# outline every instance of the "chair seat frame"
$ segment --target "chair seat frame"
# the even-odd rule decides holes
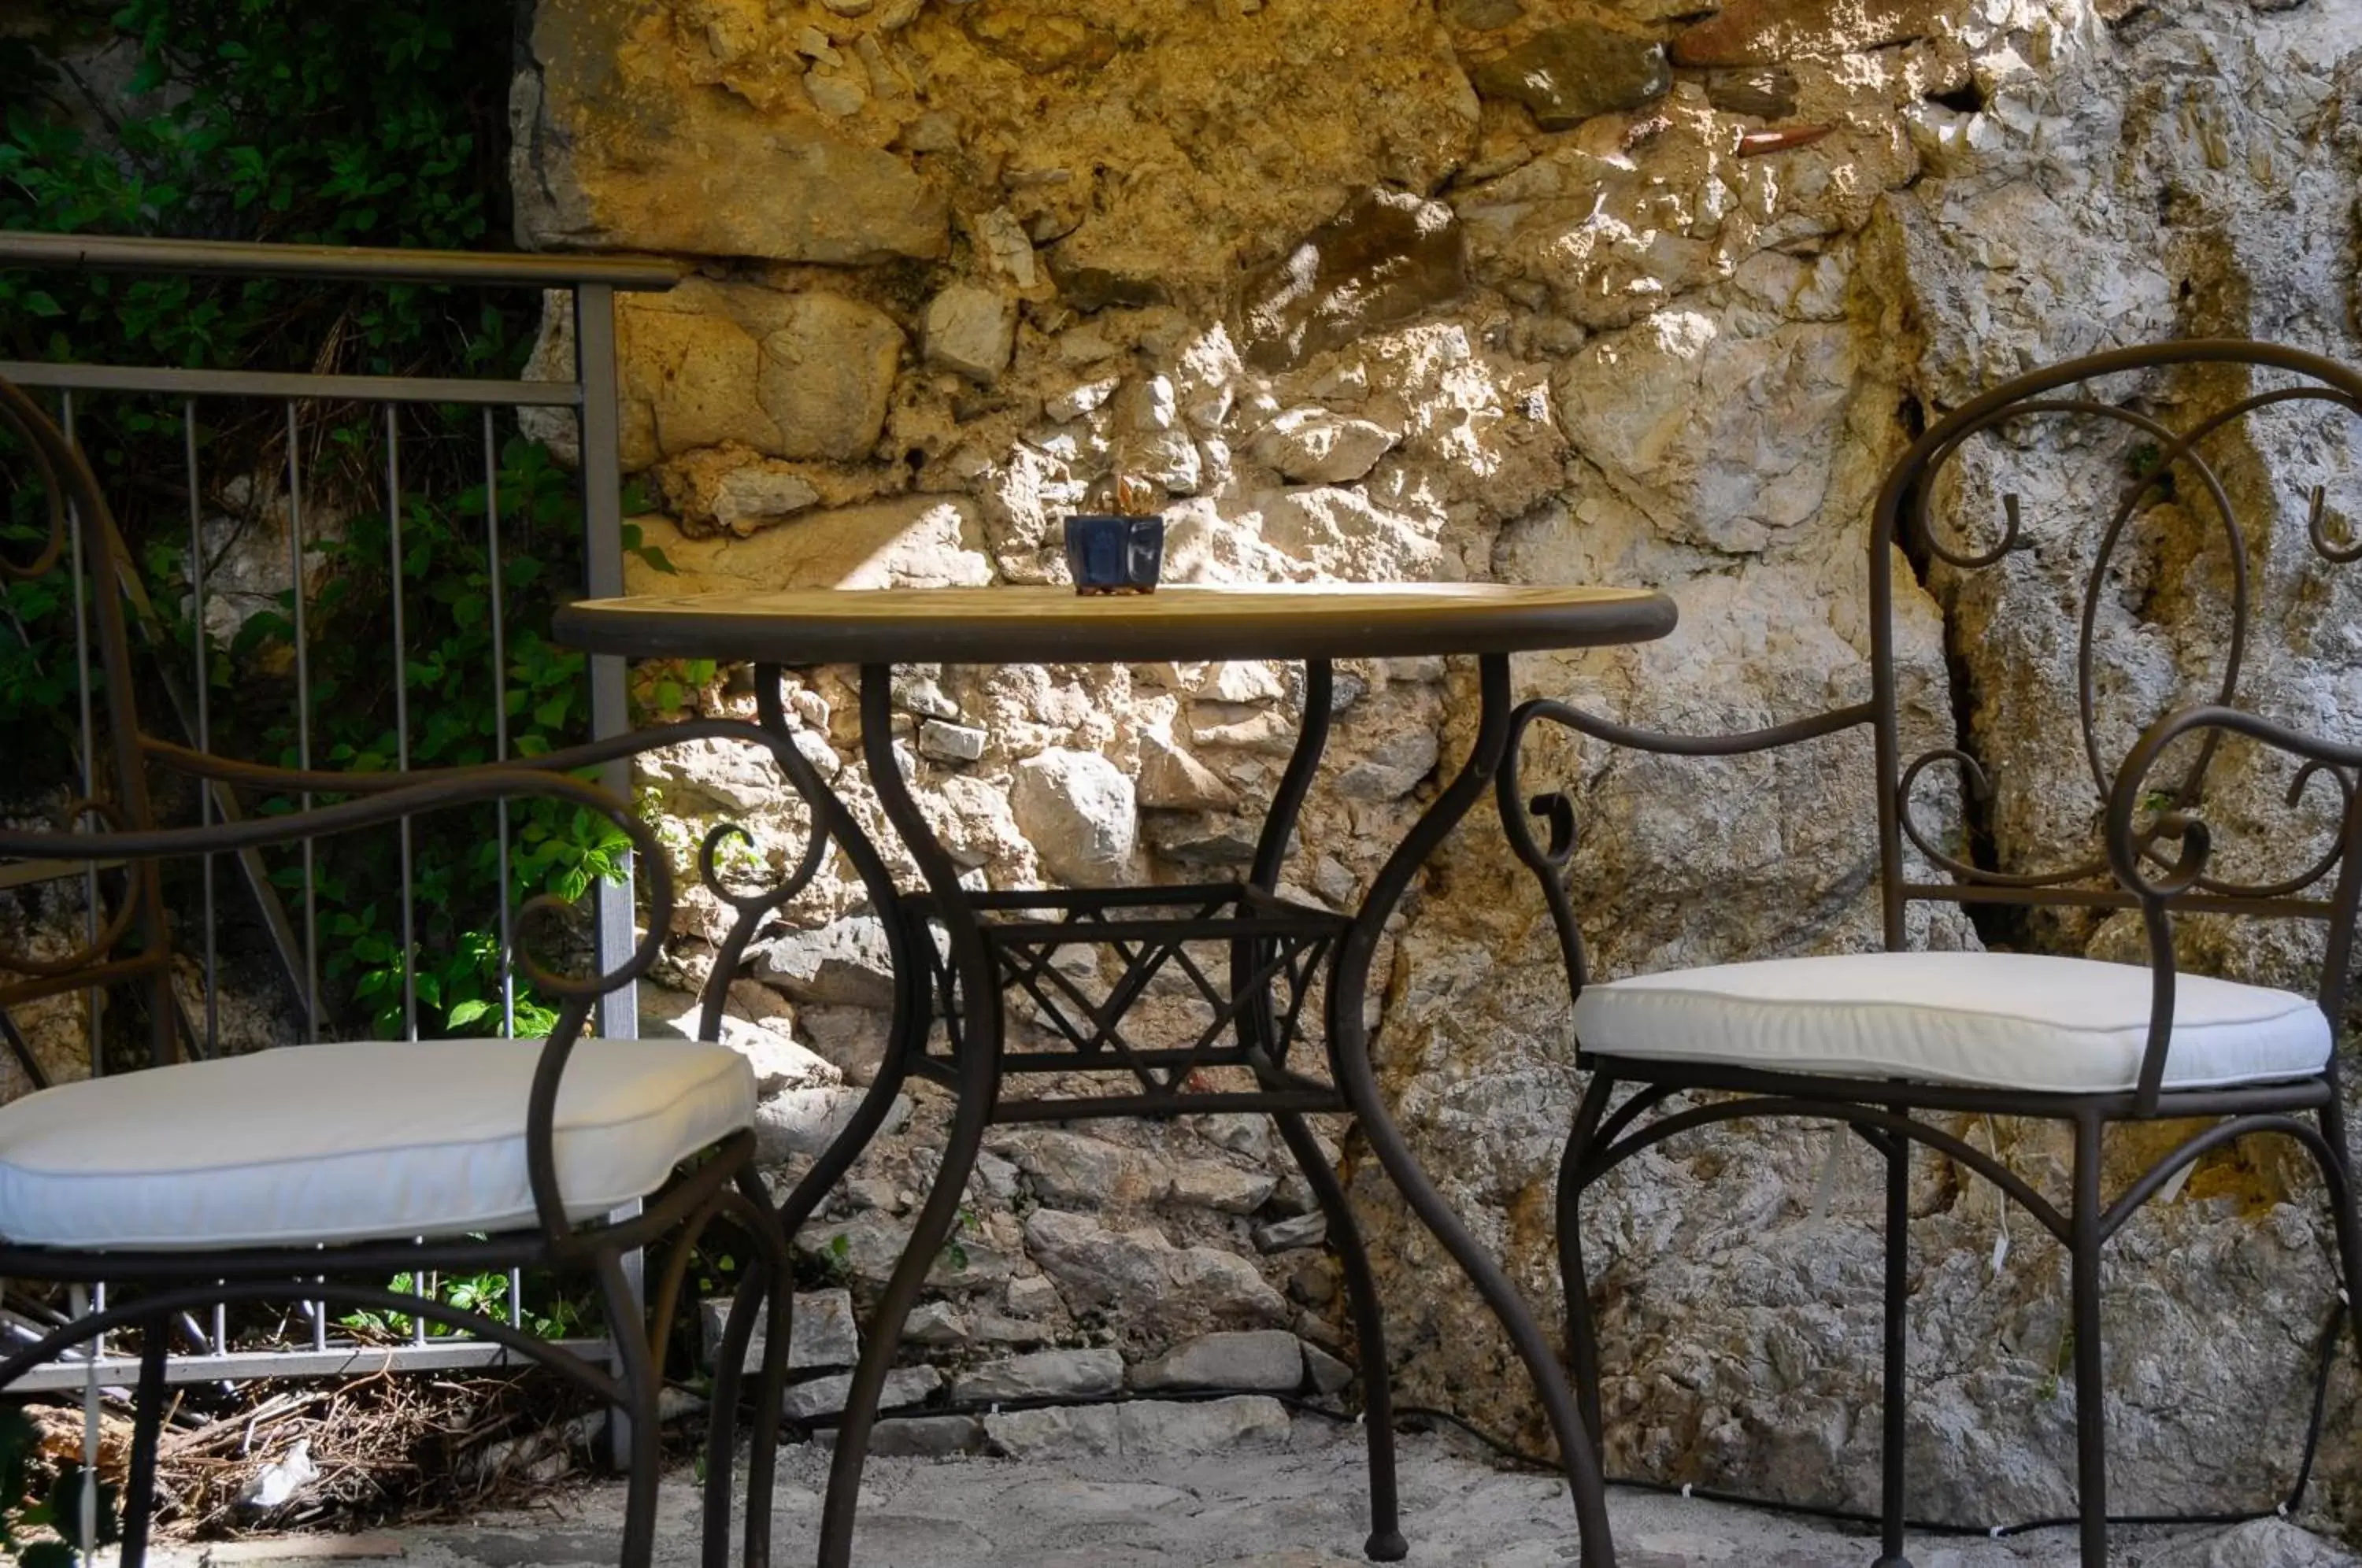
[[[2332,360],[2268,344],[2202,339],[2112,351],[2028,373],[1982,394],[1927,428],[1888,474],[1870,530],[1871,701],[1753,731],[1724,735],[1677,735],[1616,722],[1549,698],[1521,704],[1496,802],[1514,851],[1541,882],[1573,996],[1588,984],[1588,962],[1569,883],[1576,847],[1576,809],[1565,790],[1529,791],[1518,768],[1527,731],[1543,723],[1618,747],[1667,756],[1732,758],[1868,728],[1876,752],[1880,898],[1886,949],[1906,950],[1905,909],[1914,902],[2077,907],[2136,911],[2147,940],[2153,998],[2138,1080],[2125,1089],[2081,1093],[1754,1068],[1730,1062],[1624,1056],[1575,1043],[1589,1077],[1557,1175],[1555,1230],[1565,1296],[1568,1359],[1594,1444],[1603,1441],[1598,1341],[1584,1252],[1581,1203],[1586,1190],[1646,1148],[1703,1127],[1771,1116],[1836,1121],[1861,1136],[1884,1162],[1881,1568],[1907,1568],[1905,1436],[1911,1151],[1921,1144],[1990,1180],[2064,1246],[2070,1259],[2080,1557],[2086,1568],[2105,1568],[2108,1540],[2101,1262],[2105,1243],[2202,1156],[2255,1134],[2284,1137],[2301,1144],[2323,1178],[2348,1328],[2362,1351],[2362,1241],[2334,1050],[2318,1074],[2280,1081],[2179,1091],[2163,1087],[2173,1029],[2176,916],[2208,913],[2319,921],[2327,932],[2318,1002],[2334,1029],[2345,1017],[2362,868],[2362,749],[2272,723],[2236,704],[2246,627],[2246,545],[2222,480],[2195,448],[2212,432],[2262,409],[2311,401],[2362,417],[2362,378]],[[1971,437],[2017,418],[2066,415],[2117,421],[2157,444],[2103,536],[2082,612],[2079,694],[2085,745],[2103,811],[2104,856],[2051,871],[2009,875],[1948,855],[1911,816],[1914,784],[1931,765],[1954,763],[1975,798],[1990,798],[1992,779],[1970,752],[1945,746],[1905,762],[1900,737],[1893,576],[1898,547],[1909,542],[1960,575],[1996,565],[2024,545],[2016,497],[2008,495],[2000,543],[1981,552],[1948,545],[1929,523],[1936,477]],[[2228,669],[2215,698],[2157,718],[2112,772],[2103,764],[2093,723],[2094,606],[2111,556],[2142,503],[2176,469],[2213,506],[2230,543],[2236,595]],[[2334,783],[2340,805],[2331,848],[2298,877],[2240,885],[2211,871],[2212,831],[2200,814],[2203,781],[2224,737],[2235,735],[2296,760],[2290,806],[2316,778]],[[2179,434],[2135,407],[2076,392],[2102,377],[2199,367],[2287,373],[2297,384],[2250,393]],[[2049,1120],[2072,1129],[2073,1154],[2064,1205],[1934,1119],[1964,1114]],[[2111,1195],[2103,1190],[2104,1132],[2112,1125],[2178,1119],[2207,1121]],[[2362,548],[2330,540],[2318,490],[2307,526],[2313,553],[2330,567],[2362,560]],[[2158,787],[2151,778],[2177,741],[2198,756],[2178,782]],[[1953,878],[1931,882],[1910,855]]]

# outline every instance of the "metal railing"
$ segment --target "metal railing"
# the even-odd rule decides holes
[[[615,344],[615,293],[669,289],[679,275],[674,264],[654,259],[458,252],[42,235],[0,232],[0,268],[348,282],[357,287],[400,283],[563,292],[569,306],[576,362],[571,379],[541,381],[341,373],[190,370],[156,366],[0,361],[0,377],[54,394],[61,425],[71,436],[94,398],[127,395],[178,400],[188,502],[190,647],[150,646],[153,674],[189,744],[209,750],[216,728],[207,629],[206,541],[200,435],[208,411],[230,400],[283,404],[286,449],[284,484],[298,764],[315,767],[305,532],[310,499],[300,431],[307,404],[372,407],[381,418],[385,518],[392,543],[392,667],[397,766],[409,766],[412,732],[403,580],[403,421],[405,409],[476,409],[482,447],[484,558],[490,568],[494,750],[510,756],[500,482],[501,423],[531,409],[565,411],[577,421],[584,591],[598,597],[622,593],[624,545]],[[500,1346],[462,1338],[431,1337],[416,1317],[407,1343],[391,1346],[342,1335],[318,1303],[297,1303],[302,1336],[260,1349],[233,1347],[225,1314],[186,1319],[167,1375],[180,1383],[479,1365],[505,1359]],[[237,868],[311,1039],[324,1026],[317,871],[305,844],[298,910],[288,910],[259,856],[239,856]],[[86,575],[78,529],[72,557],[79,764],[84,798],[92,797],[103,738],[95,726]],[[182,1026],[200,1055],[219,1047],[223,971],[217,942],[215,867],[202,867],[197,958],[203,974],[203,1005]],[[594,941],[600,968],[613,970],[634,946],[634,895],[626,859],[623,877],[598,889]],[[594,738],[621,733],[627,724],[624,661],[600,657],[588,661],[590,725]],[[95,1359],[47,1366],[13,1386],[22,1391],[131,1381],[138,1361],[100,1349]],[[413,955],[418,917],[408,824],[400,834],[400,926],[404,955]],[[637,1033],[635,997],[626,987],[602,999],[597,1027],[611,1038]],[[406,955],[402,966],[403,1033],[418,1036],[417,966]],[[14,1021],[0,1013],[0,1039],[39,1081],[39,1069]],[[200,797],[204,821],[226,820],[240,809],[226,788]],[[503,969],[502,1033],[515,1030],[515,984]],[[93,1072],[101,1071],[97,1005],[85,1000]],[[511,1275],[506,1302],[513,1321],[524,1320],[524,1280]],[[510,867],[510,823],[503,805],[497,830],[502,875]],[[61,876],[57,868],[11,867],[11,883]],[[86,878],[84,908],[95,919],[98,870],[72,872]],[[629,764],[615,763],[602,782],[627,794]],[[30,1326],[10,1316],[0,1331],[19,1336]],[[149,605],[135,604],[134,621],[157,625]],[[501,937],[504,956],[510,934],[502,899]],[[602,1355],[602,1341],[575,1346]]]

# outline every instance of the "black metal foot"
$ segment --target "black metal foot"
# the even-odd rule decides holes
[[[1871,1568],[1914,1568],[1908,1558],[1901,1555],[1883,1555],[1875,1562]]]
[[[1366,1557],[1373,1562],[1389,1562],[1401,1561],[1407,1557],[1408,1549],[1406,1538],[1398,1530],[1373,1532],[1367,1539],[1364,1549]]]

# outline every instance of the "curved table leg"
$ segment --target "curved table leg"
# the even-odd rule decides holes
[[[1374,1154],[1415,1214],[1455,1260],[1501,1323],[1535,1384],[1558,1442],[1576,1511],[1584,1568],[1613,1568],[1615,1560],[1599,1460],[1557,1359],[1532,1312],[1499,1266],[1436,1191],[1386,1110],[1371,1065],[1363,1007],[1372,960],[1383,928],[1418,870],[1487,788],[1506,751],[1510,731],[1510,691],[1507,655],[1490,654],[1480,657],[1482,714],[1475,744],[1461,770],[1384,865],[1338,954],[1327,999],[1332,1072]]]
[[[804,859],[781,893],[798,892],[810,880],[820,855],[832,841],[842,848],[855,868],[885,930],[896,990],[888,1043],[877,1073],[855,1114],[778,1209],[780,1229],[790,1240],[868,1146],[890,1112],[914,1056],[923,1046],[931,1015],[926,966],[911,949],[912,933],[894,878],[879,852],[842,802],[795,749],[780,693],[780,671],[776,666],[756,666],[756,679],[759,723],[781,741],[778,759],[812,813],[813,834]],[[736,900],[718,887],[714,890],[740,912],[716,960],[716,974],[732,971],[762,917],[782,902],[780,892],[756,900]],[[704,1038],[717,1038],[723,993],[718,987],[708,998],[701,1032]]]
[[[819,1568],[849,1568],[860,1481],[886,1376],[899,1351],[905,1322],[936,1256],[949,1238],[999,1094],[1002,1019],[999,976],[977,922],[959,883],[957,868],[929,830],[903,779],[891,745],[890,668],[866,665],[861,670],[861,719],[865,755],[882,808],[930,885],[948,939],[962,1009],[954,1037],[958,1064],[957,1099],[953,1123],[936,1175],[877,1309],[856,1367],[838,1431],[822,1511]],[[921,1050],[928,1023],[925,969],[909,947],[918,935],[907,931],[895,953],[898,990],[898,1018],[916,1017],[914,1039],[898,1025],[896,1044]]]
[[[1380,1303],[1367,1253],[1344,1188],[1324,1157],[1304,1117],[1285,1112],[1273,1118],[1327,1218],[1330,1241],[1341,1263],[1352,1317],[1363,1389],[1371,1519],[1364,1554],[1374,1562],[1397,1562],[1407,1556],[1408,1546],[1400,1526],[1390,1377]]]

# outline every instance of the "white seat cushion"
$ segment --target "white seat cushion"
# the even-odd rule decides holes
[[[292,1047],[61,1085],[0,1107],[0,1236],[17,1243],[105,1249],[300,1244],[498,1231],[534,1222],[524,1139],[528,1096],[542,1042],[477,1039],[391,1043],[364,1042]],[[752,1123],[757,1094],[749,1063],[731,1048],[700,1042],[584,1040],[575,1048],[560,1083],[552,1138],[558,1187],[577,1221],[657,1191],[681,1159]]]
[[[1573,1013],[1577,1038],[1586,1052],[1640,1059],[1708,1062],[1770,1070],[1885,1077],[2070,1093],[2127,1090],[2136,1086],[2148,1029],[2152,979],[2147,968],[2085,959],[2003,953],[1931,952],[1833,955],[1716,966],[1633,977],[1585,988]],[[2313,1000],[2290,992],[2182,973],[2177,977],[2174,1023],[2163,1081],[2167,1089],[2212,1088],[2308,1077],[2323,1070],[2332,1044],[2328,1021]]]

